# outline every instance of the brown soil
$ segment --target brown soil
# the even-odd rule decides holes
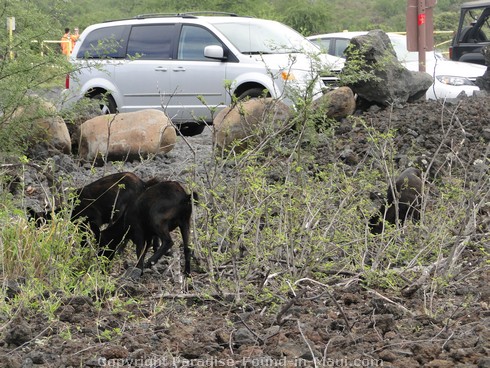
[[[350,366],[355,367],[490,367],[490,279],[488,259],[468,248],[463,255],[461,271],[441,292],[431,292],[430,282],[412,292],[400,290],[366,287],[360,278],[353,274],[337,275],[329,287],[305,280],[296,294],[286,294],[282,303],[273,313],[268,305],[243,303],[230,296],[206,296],[198,291],[208,281],[205,273],[194,273],[191,280],[182,280],[177,270],[167,267],[171,260],[167,259],[145,273],[138,283],[121,279],[115,292],[121,299],[138,300],[114,309],[111,297],[102,298],[102,308],[97,307],[98,298],[77,297],[65,298],[52,320],[22,311],[12,318],[0,315],[0,367],[182,367]],[[424,162],[433,181],[449,172],[470,182],[477,180],[481,173],[488,175],[488,151],[490,139],[490,98],[466,98],[444,106],[436,102],[421,102],[391,109],[372,108],[363,115],[365,122],[378,130],[397,129],[394,140],[398,153],[395,159],[399,168],[412,162]],[[188,173],[187,167],[195,163],[190,147],[196,152],[197,160],[204,165],[211,152],[211,129],[198,136],[180,140],[173,151],[144,164],[128,163],[125,168],[146,177],[157,176],[183,179]],[[367,138],[368,129],[353,119],[342,121],[336,130],[335,138],[318,149],[318,164],[341,160],[353,170],[373,154]],[[60,169],[71,175],[77,183],[84,184],[93,180],[94,176],[87,168],[80,168],[67,156],[57,155],[54,159]],[[33,173],[31,178],[32,204],[42,197]],[[488,211],[478,220],[487,226],[480,231],[488,233]],[[104,170],[111,172],[114,168],[110,166],[98,169],[98,175]],[[114,275],[124,271],[115,267]]]

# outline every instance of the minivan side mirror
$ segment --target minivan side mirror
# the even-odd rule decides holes
[[[208,58],[215,59],[223,60],[227,58],[224,55],[224,51],[222,47],[217,45],[209,45],[211,46],[206,46],[204,49],[204,56]]]

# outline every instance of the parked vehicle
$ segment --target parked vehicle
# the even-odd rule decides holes
[[[490,12],[490,1],[474,1],[461,4],[459,24],[449,49],[449,59],[456,61],[475,63],[485,65],[485,60],[481,50],[484,46],[490,45],[490,26],[489,22]]]
[[[231,103],[233,98],[257,97],[265,94],[292,104],[295,99],[294,93],[312,93],[315,98],[321,96],[323,85],[318,72],[322,68],[311,53],[318,53],[318,49],[298,32],[276,21],[237,16],[233,14],[203,15],[197,13],[167,15],[161,14],[140,15],[134,18],[97,24],[88,27],[82,33],[70,59],[77,71],[68,77],[65,95],[72,100],[88,97],[100,100],[105,113],[126,112],[149,108],[164,109],[173,122],[187,129],[188,135],[201,132],[205,123],[211,123],[215,112]]]
[[[463,92],[469,96],[480,90],[474,83],[477,77],[481,76],[486,72],[486,67],[474,64],[451,61],[443,58],[441,54],[431,51],[426,53],[426,72],[432,75],[434,81],[433,85],[429,88],[426,94],[426,99],[439,99],[454,98]],[[318,45],[323,51],[340,58],[344,58],[344,52],[350,41],[354,37],[367,34],[367,32],[340,32],[310,36],[308,39]],[[406,42],[406,36],[394,33],[387,33],[392,43],[398,59],[406,68],[412,71],[419,71],[418,58],[418,52],[411,52],[407,51]]]

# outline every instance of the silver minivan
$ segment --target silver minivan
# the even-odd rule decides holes
[[[281,100],[292,106],[298,98],[318,98],[326,82],[320,78],[320,70],[332,70],[336,58],[318,54],[318,49],[299,33],[276,21],[237,16],[233,14],[201,15],[187,13],[174,15],[151,14],[138,16],[134,18],[91,25],[84,30],[74,48],[71,58],[75,71],[67,78],[65,96],[71,101],[86,97],[98,99],[101,107],[106,113],[127,112],[150,108],[163,109],[175,124],[185,127],[189,135],[199,133],[206,123],[211,123],[216,112],[231,103],[233,98],[257,97],[264,94]]]

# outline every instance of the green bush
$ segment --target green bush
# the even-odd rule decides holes
[[[15,29],[12,33],[12,37],[6,36],[0,37],[0,153],[0,160],[4,156],[11,153],[18,154],[24,153],[32,133],[32,119],[18,119],[19,109],[29,109],[31,117],[46,115],[43,106],[36,103],[30,97],[33,93],[40,92],[45,88],[54,85],[63,86],[63,78],[70,69],[70,65],[64,56],[59,53],[58,48],[41,50],[42,41],[52,39],[53,32],[59,32],[49,13],[43,13],[34,2],[28,6],[19,1],[10,1],[5,4],[1,11],[2,19],[6,17],[15,16]]]
[[[455,235],[468,220],[468,201],[475,195],[474,191],[452,176],[440,178],[424,187],[421,221],[416,224],[408,221],[405,227],[388,225],[382,235],[371,235],[367,225],[368,220],[379,207],[370,200],[370,192],[386,193],[388,180],[398,174],[394,162],[398,153],[392,141],[398,132],[389,129],[383,132],[374,129],[361,119],[352,119],[353,124],[363,129],[368,137],[371,158],[354,167],[347,166],[340,161],[320,165],[316,162],[315,151],[318,144],[332,138],[331,131],[326,134],[316,132],[317,140],[307,140],[302,127],[313,135],[314,128],[307,124],[255,148],[239,155],[222,157],[218,155],[207,176],[212,179],[205,183],[193,183],[202,190],[194,247],[205,271],[210,274],[210,290],[224,294],[230,293],[243,302],[256,302],[277,305],[303,278],[310,278],[322,283],[328,284],[346,274],[356,275],[369,287],[382,287],[397,290],[406,285],[408,278],[444,259],[451,259],[451,244],[455,244]],[[311,111],[300,111],[297,115],[311,117]],[[449,275],[442,274],[441,281]]]
[[[19,203],[9,195],[3,194],[1,198],[0,217],[0,268],[3,280],[2,287],[3,295],[9,295],[9,285],[16,285],[14,295],[0,300],[0,309],[8,314],[21,306],[51,313],[56,307],[60,298],[72,295],[90,295],[94,297],[104,289],[111,290],[113,281],[105,273],[105,266],[102,261],[96,258],[96,248],[89,238],[89,246],[83,247],[80,244],[81,239],[90,235],[82,225],[69,221],[69,212],[55,213],[53,219],[37,227],[33,219],[29,222],[23,209],[19,209]]]

